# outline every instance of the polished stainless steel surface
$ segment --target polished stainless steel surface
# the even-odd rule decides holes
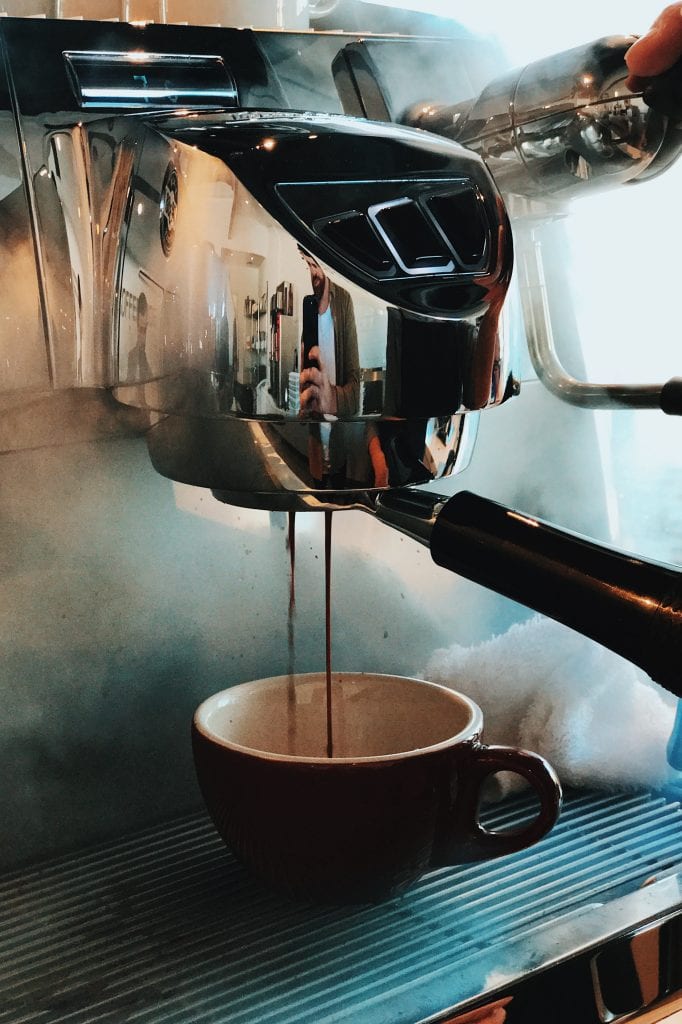
[[[625,85],[628,73],[623,57],[634,37],[609,37],[530,64],[489,84],[477,98],[449,109],[425,104],[406,115],[405,121],[446,134],[481,153],[503,192],[548,199],[553,204],[560,204],[586,190],[632,180],[647,171],[664,143],[668,119],[647,105],[641,92],[634,92]]]
[[[369,445],[377,434],[376,421],[343,423],[343,447],[355,477],[325,480],[323,487],[314,477],[315,466],[310,454],[310,424],[296,422],[288,423],[231,418],[215,419],[166,415],[145,434],[152,463],[159,473],[179,481],[210,488],[217,499],[229,504],[263,509],[312,511],[351,509],[373,510],[375,495],[401,489],[403,484],[425,482],[465,469],[473,453],[479,414],[432,419],[416,425],[402,421],[390,422],[382,437],[389,487],[377,489],[377,467]],[[330,456],[325,450],[324,458],[334,457],[335,437],[330,438]]]
[[[439,514],[448,498],[444,495],[419,489],[405,488],[396,492],[377,495],[372,510],[380,521],[428,547],[432,532]]]
[[[679,871],[682,818],[674,795],[569,793],[560,823],[539,845],[498,862],[439,870],[425,877],[403,896],[379,905],[351,909],[313,908],[272,896],[234,863],[203,814],[185,817],[106,844],[13,873],[0,880],[3,956],[0,971],[0,1021],[7,1024],[94,1024],[128,1019],[153,1024],[254,1024],[334,1024],[362,1020],[365,1024],[435,1022],[498,998],[509,997],[507,1024],[543,1019],[556,1024],[601,1024],[603,1007],[614,1001],[612,964],[619,966],[621,1010],[628,1012],[680,988],[682,889]],[[486,825],[509,830],[534,814],[532,799],[513,798],[485,809]],[[660,961],[643,972],[639,937],[660,950]]]
[[[682,973],[675,939],[679,941],[681,921],[677,917],[640,928],[595,954],[591,961],[591,970],[600,1024],[611,1024],[629,1013],[637,1012],[666,997],[671,991],[676,992],[682,983]],[[671,943],[673,929],[676,934]]]
[[[109,390],[148,437],[153,464],[170,478],[219,490],[223,498],[270,509],[295,505],[301,495],[324,494],[329,508],[351,506],[369,490],[427,481],[457,471],[467,463],[476,426],[462,423],[462,414],[497,404],[515,392],[500,314],[512,266],[511,234],[502,201],[481,159],[460,145],[397,126],[371,125],[332,114],[296,114],[281,105],[284,97],[266,59],[247,61],[255,34],[226,31],[211,38],[144,27],[136,36],[123,26],[106,32],[107,45],[97,51],[76,26],[74,42],[53,52],[53,95],[32,91],[15,60],[10,76],[47,343],[47,392],[83,388]],[[324,278],[327,351],[317,357],[319,394],[305,394],[302,309],[316,276]],[[6,23],[10,51],[17,52],[26,30],[16,21]],[[191,113],[192,107],[219,103],[251,110]],[[178,115],[147,119],[155,107],[175,104]],[[13,447],[29,446],[36,432],[29,424]],[[33,379],[13,376],[12,391],[33,387]],[[117,112],[103,120],[91,111]]]
[[[250,113],[183,116],[147,123],[137,116],[62,127],[45,136],[46,160],[34,176],[43,251],[50,254],[46,284],[53,336],[59,339],[54,362],[61,384],[109,386],[120,403],[149,413],[148,443],[154,467],[173,479],[219,490],[224,500],[270,508],[293,507],[284,494],[343,492],[343,498],[328,498],[327,507],[352,505],[365,490],[424,482],[452,473],[467,463],[476,424],[464,425],[462,414],[499,403],[514,391],[499,317],[511,271],[511,242],[504,209],[481,160],[458,146],[407,129],[365,124],[338,116]],[[324,353],[331,387],[330,404],[302,408],[302,300],[316,288],[315,275],[325,286],[334,332],[332,355]],[[52,226],[57,202],[65,230]],[[78,295],[68,296],[69,280],[80,282]],[[383,164],[387,177],[373,174]]]

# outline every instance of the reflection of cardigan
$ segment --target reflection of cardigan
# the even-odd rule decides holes
[[[360,383],[357,332],[352,300],[347,290],[329,281],[329,298],[334,330],[337,412],[338,417],[356,416],[359,410]]]
[[[128,355],[127,374],[127,379],[129,383],[145,382],[150,380],[153,375],[146,354],[145,342],[138,340],[137,344],[131,348]]]

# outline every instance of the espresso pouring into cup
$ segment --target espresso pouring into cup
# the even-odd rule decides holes
[[[295,897],[330,903],[359,903],[383,899],[402,891],[425,872],[439,866],[485,860],[520,850],[542,839],[558,819],[562,791],[554,771],[540,756],[510,747],[487,746],[480,741],[484,717],[477,705],[466,696],[428,682],[398,676],[333,672],[334,757],[326,757],[325,699],[326,681],[324,672],[296,676],[293,726],[287,676],[245,682],[208,698],[195,712],[192,731],[195,762],[202,792],[218,831],[240,860],[267,883]],[[529,782],[540,802],[538,816],[528,824],[509,833],[487,831],[478,818],[481,790],[487,778],[500,771],[515,772]]]
[[[444,500],[434,498],[426,515],[403,485],[429,482],[466,466],[479,412],[516,394],[499,317],[512,269],[511,231],[500,194],[482,158],[454,141],[392,125],[378,125],[335,116],[247,112],[234,115],[220,113],[159,118],[134,130],[99,126],[130,159],[111,163],[118,174],[135,169],[131,195],[140,183],[161,185],[176,163],[173,230],[157,268],[162,278],[164,331],[146,339],[151,363],[163,369],[152,381],[116,380],[113,392],[120,402],[144,406],[155,414],[146,440],[154,467],[171,479],[208,488],[221,500],[267,510],[365,508],[396,527],[430,542],[437,557],[449,518]],[[300,243],[322,263],[339,286],[372,298],[377,321],[385,325],[381,364],[366,361],[360,337],[357,382],[379,382],[376,401],[367,395],[339,425],[357,456],[379,445],[388,471],[388,491],[381,491],[369,460],[339,489],[319,488],[303,457],[312,426],[285,397],[282,337],[275,335],[269,365],[270,401],[261,409],[258,384],[248,394],[238,377],[234,344],[227,338],[215,351],[189,343],[177,325],[172,306],[181,294],[180,278],[173,278],[176,239],[195,241],[195,218],[182,190],[199,196],[208,179],[220,202],[229,205],[232,234],[216,240],[225,256],[216,279],[227,293],[231,259],[262,259],[265,252],[291,253],[292,266]],[[565,544],[543,583],[534,589],[500,567],[490,573],[485,544],[469,533],[471,557],[461,557],[465,544],[438,561],[583,629],[581,598],[596,577],[591,561],[575,561],[580,544]],[[120,263],[122,278],[138,280],[139,254],[152,239],[142,221],[131,223]],[[671,667],[679,629],[676,603],[668,616],[664,593],[656,606],[665,640],[660,646]],[[635,589],[610,588],[607,581],[601,592],[617,618],[624,608],[646,614]],[[590,616],[584,630],[619,650],[617,630]],[[582,578],[561,608],[550,598],[558,580]],[[520,547],[530,553],[542,531],[536,527],[523,538]],[[661,138],[656,134],[642,161],[651,166]],[[673,670],[658,681],[675,688]],[[207,236],[216,229],[217,220],[209,218]],[[262,303],[250,312],[258,324]],[[593,562],[602,565],[601,556],[593,547]]]
[[[44,107],[29,102],[28,85],[44,93],[60,82],[46,62],[44,75],[23,75],[24,87],[18,70],[27,62],[11,36],[30,39],[28,30],[2,30],[7,42],[7,68],[14,66],[19,100],[12,85],[11,102],[15,115],[7,118],[7,129],[24,139],[30,159],[26,160],[23,184],[31,201],[31,222],[37,256],[43,255],[46,279],[43,310],[46,325],[47,359],[50,372],[46,378],[51,386],[61,387],[73,374],[75,384],[114,390],[117,398],[134,406],[138,400],[145,410],[153,413],[138,429],[145,430],[148,422],[153,423],[149,443],[155,465],[168,476],[200,484],[229,499],[260,507],[293,508],[299,502],[312,508],[362,506],[396,526],[401,515],[404,529],[428,534],[433,554],[455,571],[476,573],[489,586],[520,591],[519,580],[524,583],[523,596],[546,595],[565,597],[567,610],[571,604],[585,611],[581,620],[572,620],[578,627],[600,629],[600,616],[583,605],[583,596],[579,589],[563,586],[566,581],[584,583],[589,579],[592,585],[598,585],[596,576],[592,572],[596,559],[577,562],[570,549],[555,552],[556,559],[534,547],[544,530],[525,516],[525,537],[515,534],[510,540],[512,526],[523,522],[523,517],[508,510],[508,530],[503,523],[491,523],[490,529],[481,531],[483,517],[479,505],[460,499],[448,507],[444,499],[422,516],[411,493],[397,493],[392,488],[438,476],[441,470],[453,471],[463,464],[469,445],[464,442],[474,432],[477,410],[498,402],[506,394],[510,380],[503,346],[485,345],[485,338],[494,338],[494,332],[479,329],[492,327],[500,292],[494,293],[493,315],[484,322],[483,307],[467,306],[466,301],[479,286],[477,279],[495,276],[495,260],[483,268],[475,216],[467,221],[472,229],[459,246],[457,238],[444,241],[446,255],[452,242],[457,255],[466,257],[449,272],[441,250],[404,252],[401,217],[407,225],[415,214],[425,214],[427,226],[438,232],[446,221],[433,220],[430,212],[449,208],[471,212],[476,191],[466,187],[460,190],[458,182],[469,177],[470,168],[476,163],[457,156],[461,151],[422,137],[423,146],[431,147],[435,159],[430,168],[417,161],[419,146],[409,133],[396,130],[394,142],[409,157],[403,166],[395,165],[390,188],[385,187],[385,164],[369,156],[365,163],[377,180],[371,181],[372,193],[359,209],[356,201],[362,198],[361,175],[343,158],[322,168],[317,181],[319,138],[314,117],[306,120],[289,114],[288,124],[274,115],[268,120],[256,111],[238,111],[246,130],[242,131],[237,117],[231,123],[219,113],[205,119],[195,92],[190,88],[178,97],[174,92],[172,101],[183,105],[186,98],[193,109],[191,126],[186,122],[184,139],[179,135],[174,149],[169,140],[173,141],[172,125],[166,135],[166,127],[158,122],[151,129],[144,122],[148,109],[124,122],[120,106],[108,109],[101,103],[102,78],[116,70],[114,84],[134,84],[151,94],[154,84],[166,77],[163,65],[147,76],[145,50],[175,47],[178,52],[167,56],[187,72],[196,57],[182,57],[198,39],[203,49],[223,45],[222,39],[229,37],[224,31],[200,37],[194,29],[169,30],[164,36],[157,28],[143,29],[120,25],[104,32],[103,43],[112,41],[124,49],[134,48],[127,66],[124,53],[103,55],[108,61],[93,62],[92,52],[79,54],[79,62],[89,72],[83,83],[91,85],[95,103],[85,110],[85,119],[78,110],[69,118],[69,108],[59,101],[64,93],[55,89],[55,103]],[[354,242],[361,258],[373,259],[377,254],[377,238],[401,242],[396,248],[407,269],[393,262],[392,270],[384,271],[379,261],[378,274],[386,273],[389,288],[389,272],[402,280],[404,300],[424,298],[419,309],[405,309],[395,288],[384,310],[394,322],[390,323],[390,368],[374,359],[362,361],[362,382],[367,401],[360,407],[357,426],[374,425],[379,415],[382,439],[392,458],[391,494],[385,497],[372,492],[373,481],[369,475],[361,480],[362,488],[348,489],[343,494],[316,493],[297,475],[293,458],[288,464],[282,455],[290,441],[306,436],[309,424],[296,422],[288,408],[276,417],[272,413],[261,415],[255,388],[247,394],[239,372],[244,373],[244,352],[240,351],[240,366],[229,362],[234,358],[235,338],[245,320],[243,303],[235,304],[235,328],[233,331],[233,310],[230,306],[230,259],[236,269],[241,259],[245,273],[260,260],[265,260],[279,247],[264,244],[261,229],[270,231],[258,202],[268,200],[268,213],[278,223],[274,190],[258,189],[258,177],[262,186],[268,163],[298,140],[300,150],[310,149],[311,158],[302,162],[305,172],[292,171],[285,158],[281,165],[285,168],[275,185],[286,185],[289,191],[279,194],[293,212],[280,226],[282,230],[277,239],[294,245],[297,229],[308,246],[344,281],[351,276],[352,268],[337,254],[335,263],[330,247]],[[240,73],[234,90],[234,103],[256,108],[257,104],[286,102],[286,90],[269,89],[278,82],[258,60],[258,46],[245,33],[236,41],[234,66]],[[660,632],[642,637],[641,649],[662,649],[679,627],[675,619],[680,602],[667,601],[667,587],[656,592],[630,590],[629,605],[624,604],[624,588],[611,585],[611,578],[603,576],[603,593],[608,592],[614,611],[610,636],[618,641],[618,609],[635,606],[643,613],[645,604],[653,612],[663,609]],[[362,765],[370,778],[384,773],[384,767],[402,760],[403,754],[410,761],[415,760],[422,770],[427,763],[442,757],[443,765],[449,755],[454,759],[454,745],[470,744],[460,739],[462,730],[440,741],[437,736],[407,736],[409,750],[397,754],[369,754],[369,763]],[[268,986],[268,967],[272,964],[274,984],[280,988],[284,961],[295,969],[301,962],[301,956],[287,957],[289,948],[268,940],[274,933],[267,921],[260,931],[265,935],[264,943],[248,943],[253,949],[247,982],[256,979],[258,988]],[[227,1006],[232,992],[229,990],[232,980],[237,980],[238,965],[229,964],[227,972],[215,968],[211,959],[217,940],[215,922],[201,920],[201,903],[193,898],[198,886],[191,845],[183,832],[173,828],[180,839],[174,848],[191,858],[179,872],[192,886],[192,906],[199,906],[199,916],[195,915],[214,948],[209,948],[208,975],[217,979],[227,976]],[[255,339],[249,353],[258,362],[259,353],[267,352],[269,326],[268,296],[262,288],[250,290],[250,334]],[[329,47],[334,40],[323,39],[323,59],[317,60],[318,48],[311,46],[315,59],[306,61],[305,91],[296,86],[292,95],[310,97],[305,102],[315,102],[316,95],[327,98],[328,90],[316,86],[329,80]],[[128,358],[139,332],[140,299],[143,293],[150,299],[150,321],[147,341],[149,379],[116,379],[116,368],[132,375],[144,366],[145,359],[134,362]],[[281,754],[253,759],[260,765],[265,761],[279,772],[296,768],[310,776],[353,769],[346,763],[329,765],[320,751],[304,764],[293,764]],[[195,211],[202,184],[208,197],[207,208],[217,214],[209,218],[211,234],[184,235],[190,204],[190,186],[200,185],[193,193]],[[233,136],[241,166],[235,164],[233,173],[220,172],[214,181],[210,174],[193,176],[192,168],[201,164],[211,171],[220,159],[221,142]],[[267,37],[261,51],[267,56],[278,48],[293,57],[273,66],[282,70],[283,84],[294,66],[301,64],[294,56],[300,40],[269,33],[274,42],[268,49]],[[568,161],[558,158],[558,167],[576,188],[589,187],[589,177],[583,175],[588,157],[574,149]],[[653,928],[653,904],[641,902],[639,916],[632,913],[627,922],[646,931],[658,951],[659,930]],[[592,944],[596,935],[603,939],[607,932],[590,903],[579,925]],[[370,128],[359,143],[346,123],[344,144],[336,149],[341,157],[363,148],[374,129]],[[505,559],[511,551],[537,552],[532,573],[523,561],[512,568]],[[195,943],[196,928],[186,919],[181,926],[191,937],[190,960],[198,965],[202,961],[202,950]],[[199,1005],[218,1006],[218,989],[207,994],[206,969],[200,979]],[[286,384],[285,363],[274,355],[268,368],[268,383],[277,380]],[[42,38],[54,37],[53,51],[59,49],[59,60],[65,47],[59,43],[74,32],[58,31],[54,24],[48,24]],[[676,907],[668,907],[660,936],[661,951],[673,946],[669,926]],[[450,783],[460,782],[459,793],[470,792],[470,810],[478,790],[468,777],[449,774]],[[603,872],[600,892],[616,885],[618,897],[627,890],[614,868],[609,880]],[[89,49],[96,36],[92,26],[75,34],[76,46]],[[278,298],[277,316],[290,317],[292,287],[284,287],[285,300]],[[353,283],[359,289],[374,284],[373,267],[354,275]],[[530,167],[528,146],[520,159],[506,162],[519,172],[519,180]],[[441,261],[432,281],[418,261],[428,255]],[[454,327],[458,311],[446,306],[457,294],[463,299],[463,327]],[[551,941],[545,945],[554,959],[566,955],[554,942],[555,922],[551,922]],[[524,139],[525,125],[513,125],[519,153],[523,144],[543,138]],[[199,883],[211,891],[217,877],[211,869],[200,874]],[[441,857],[423,858],[428,868],[446,858],[439,832],[439,843],[433,842]],[[214,607],[221,638],[233,624]],[[283,277],[288,282],[289,274],[278,274],[267,265],[261,276],[268,276],[272,287]],[[173,523],[166,524],[163,504],[153,524],[166,533]],[[542,946],[548,930],[537,927],[531,914],[530,933],[539,935],[538,945]],[[593,945],[589,948],[594,973],[601,972],[602,961]],[[497,238],[496,230],[505,233],[503,217],[488,235],[484,231],[484,242]],[[176,999],[188,1007],[189,975]],[[435,457],[443,450],[445,440],[458,442],[439,463]],[[237,587],[237,571],[225,573],[225,588]],[[385,128],[376,136],[387,149],[393,129]],[[328,967],[324,939],[313,953]],[[468,844],[459,845],[460,836],[453,832],[449,842],[462,855]],[[540,585],[535,570],[540,563],[549,570],[545,582]],[[237,245],[249,234],[245,209],[254,211],[250,222],[253,228],[245,246]],[[402,823],[401,833],[411,834],[414,812]],[[630,634],[628,626],[620,624],[621,634],[632,640],[633,651],[639,642]],[[486,976],[491,985],[500,984],[500,972],[494,970]],[[472,776],[480,776],[482,769],[474,758],[469,762]],[[216,907],[217,915],[230,918],[224,899]],[[379,958],[386,962],[388,948],[380,936]],[[141,862],[151,859],[158,864],[157,850],[141,854]],[[423,814],[433,794],[418,803],[416,815]],[[228,239],[221,227],[229,223],[239,228]],[[25,345],[17,343],[17,365],[22,366]],[[675,659],[669,656],[670,672],[665,683],[674,686],[673,668]],[[308,1016],[316,1014],[307,992],[304,994]],[[126,411],[111,401],[111,415],[121,416]],[[62,339],[73,334],[77,343],[68,350]],[[258,137],[273,147],[255,152]],[[322,743],[324,738],[323,722],[318,718],[316,732]],[[394,709],[390,699],[382,701],[384,715]],[[620,914],[619,925],[622,925],[622,902],[614,906],[614,918]],[[289,694],[287,678],[282,685],[278,700]],[[65,208],[64,226],[58,218],[59,201]],[[315,41],[301,37],[302,53]],[[559,915],[558,928],[563,928],[562,910],[553,909],[553,917]],[[329,203],[325,208],[326,199],[344,197],[341,205]],[[489,956],[487,967],[500,967],[500,961]],[[70,891],[68,906],[75,906],[76,890]],[[647,828],[653,818],[648,808],[643,819]],[[433,1018],[446,1015],[446,1009],[434,1008]],[[186,74],[189,87],[199,78],[195,74]],[[371,387],[383,402],[368,399]],[[673,589],[673,576],[659,574]],[[458,974],[457,965],[448,965],[448,975]],[[67,311],[74,306],[72,333]],[[630,941],[621,941],[622,927],[617,940],[630,951]],[[410,72],[401,67],[401,76],[409,82]],[[297,930],[307,938],[306,921]],[[504,285],[504,273],[491,283]],[[210,784],[217,785],[220,775],[213,773]],[[458,98],[446,94],[441,97],[446,103]],[[420,683],[420,694],[425,693],[430,684]],[[310,842],[317,840],[314,827],[310,829]],[[231,892],[237,902],[244,901],[239,892]],[[322,131],[335,127],[331,117]],[[543,145],[537,145],[538,163],[542,156]],[[93,119],[106,117],[106,123],[93,124]],[[422,934],[430,923],[425,919],[421,921]],[[74,259],[63,258],[67,246]],[[119,104],[126,90],[117,89]],[[216,96],[200,97],[204,105]],[[574,933],[573,920],[568,921],[568,932]],[[431,391],[423,388],[424,379],[431,383]],[[202,134],[202,124],[211,121],[205,134]],[[417,743],[428,743],[426,748],[413,749]],[[248,800],[254,791],[237,795]],[[456,793],[449,793],[451,811]],[[36,994],[45,1003],[45,989]],[[392,938],[396,949],[403,937]],[[467,75],[468,55],[461,74]],[[163,217],[159,217],[159,201],[163,203]],[[282,332],[282,353],[285,351],[285,332]],[[658,862],[669,873],[670,870],[660,857]],[[620,829],[618,818],[609,828]],[[97,471],[91,485],[102,479]],[[134,452],[129,468],[135,472]],[[130,503],[133,515],[140,505]],[[136,477],[131,477],[131,486],[138,486]],[[390,498],[396,497],[396,506],[390,507]],[[250,151],[249,131],[255,144]],[[597,133],[586,136],[588,145]],[[115,970],[121,975],[119,956]],[[319,701],[320,688],[315,690],[315,700]],[[226,747],[217,742],[222,756]],[[337,178],[330,179],[329,165]],[[224,61],[230,74],[231,60]],[[467,827],[478,820],[472,815]],[[31,53],[43,52],[31,45]],[[16,417],[10,406],[10,422]],[[35,470],[39,463],[25,464]],[[149,846],[147,832],[142,843]],[[311,942],[319,942],[317,935],[311,936]],[[588,931],[588,925],[595,924],[595,931]],[[526,935],[519,937],[519,950]],[[300,291],[295,292],[295,300],[300,301]],[[675,614],[666,617],[666,607]],[[472,844],[482,838],[477,832]],[[223,538],[214,536],[219,547]],[[481,195],[489,195],[484,184]],[[221,690],[225,682],[211,688]],[[155,966],[151,977],[159,977]],[[674,883],[668,887],[674,897]],[[675,964],[669,964],[672,978]],[[638,845],[628,839],[631,849]],[[443,539],[452,536],[452,545]],[[422,61],[428,69],[432,61]],[[265,304],[257,301],[265,294]],[[251,751],[243,755],[251,761]],[[477,741],[471,741],[470,747],[477,747]],[[34,440],[27,434],[27,445]],[[426,962],[426,973],[433,967]],[[168,853],[174,856],[171,842]],[[364,947],[359,942],[360,958]],[[224,292],[215,283],[221,281]],[[592,815],[600,818],[600,809]],[[104,499],[112,496],[105,490]],[[196,827],[192,826],[192,835],[196,835]],[[317,207],[311,201],[317,196]],[[285,327],[291,324],[282,318]],[[383,401],[390,394],[391,402]],[[429,310],[436,314],[431,320]],[[453,162],[448,164],[448,152]],[[380,259],[386,260],[386,250]],[[457,721],[450,724],[456,730]]]

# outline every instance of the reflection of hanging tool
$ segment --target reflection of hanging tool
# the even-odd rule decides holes
[[[310,359],[309,354],[312,348],[318,345],[318,302],[315,295],[311,294],[303,297],[303,321],[302,328],[303,352],[302,369],[314,367],[319,369],[319,365],[317,359]]]

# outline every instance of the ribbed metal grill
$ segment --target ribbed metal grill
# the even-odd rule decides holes
[[[295,905],[267,893],[234,863],[203,813],[4,878],[0,884],[0,1024],[275,1024],[413,1024],[472,995],[462,988],[474,967],[488,975],[503,944],[546,922],[633,890],[646,878],[682,861],[682,786],[677,793],[616,796],[588,793],[570,795],[554,833],[531,850],[480,866],[467,866],[433,872],[400,898],[380,906],[346,910]],[[532,805],[524,797],[499,805],[487,814],[489,827],[504,828],[528,815]]]

